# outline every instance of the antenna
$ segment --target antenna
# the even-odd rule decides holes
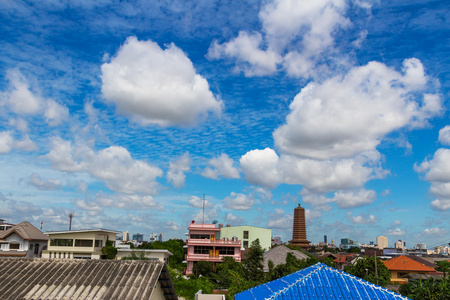
[[[69,220],[70,218],[69,226],[69,231],[71,231],[71,227],[73,215],[72,213],[69,213]]]
[[[202,220],[202,224],[204,224],[204,220],[205,210],[205,194],[203,194],[203,213]]]

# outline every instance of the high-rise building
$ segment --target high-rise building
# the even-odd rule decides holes
[[[327,235],[324,235],[324,243],[327,244]]]
[[[129,234],[128,230],[124,232],[123,233],[123,240],[122,238],[123,242],[126,242],[130,240],[129,238]]]
[[[293,238],[290,242],[291,245],[298,246],[304,248],[310,248],[310,241],[307,240],[306,225],[305,214],[305,210],[299,203],[297,208],[294,209],[293,232]]]
[[[158,239],[159,242],[163,242],[163,233],[160,233]]]
[[[132,240],[133,240],[137,242],[143,242],[144,236],[145,235],[141,234],[137,233],[138,234],[133,234],[133,236]]]
[[[405,250],[406,248],[406,242],[402,240],[398,240],[395,244],[395,248],[398,249],[400,249]]]
[[[377,236],[376,241],[378,248],[379,249],[383,249],[388,247],[388,238],[384,236]]]
[[[149,242],[152,243],[156,241],[157,241],[158,234],[156,233],[151,233],[150,236]]]

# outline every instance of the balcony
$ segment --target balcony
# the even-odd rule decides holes
[[[226,245],[235,246],[239,246],[240,248],[241,242],[240,240],[234,241],[230,239],[217,239],[213,240],[209,239],[189,239],[187,240],[186,241],[187,245],[213,245],[213,246],[217,245],[221,246]]]
[[[240,262],[241,260],[240,254],[228,255],[220,255],[198,254],[186,254],[184,259],[186,262],[191,261],[198,261],[203,260],[215,262],[221,262],[224,257],[230,257],[234,258],[236,262]]]

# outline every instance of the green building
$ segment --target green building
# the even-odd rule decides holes
[[[230,226],[224,227],[219,224],[220,232],[220,239],[227,238],[231,240],[233,237],[237,237],[241,242],[241,247],[247,249],[251,244],[254,240],[259,239],[261,247],[266,251],[271,249],[271,238],[272,234],[271,229],[269,229],[258,227],[245,225],[243,226]]]

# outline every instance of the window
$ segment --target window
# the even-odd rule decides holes
[[[191,234],[190,237],[190,239],[210,239],[211,236],[210,235],[198,234]]]
[[[219,251],[219,255],[234,255],[234,247],[216,247],[216,251]]]
[[[104,241],[100,240],[95,240],[95,247],[102,247],[102,242]]]
[[[51,239],[50,244],[50,246],[70,247],[74,246],[73,245],[73,240],[71,239]]]
[[[194,254],[209,254],[210,249],[212,252],[213,248],[214,247],[209,246],[194,246]]]
[[[35,244],[34,250],[34,254],[37,254],[35,255],[39,254],[39,244]]]
[[[248,241],[243,241],[243,247],[247,249],[248,247]]]
[[[249,231],[243,231],[243,239],[248,239],[249,237]]]
[[[75,240],[75,247],[92,247],[93,245],[93,240],[84,240],[80,239],[78,240],[79,239]]]
[[[16,243],[11,243],[9,247],[9,249],[14,250],[18,250],[20,248],[20,244]]]

